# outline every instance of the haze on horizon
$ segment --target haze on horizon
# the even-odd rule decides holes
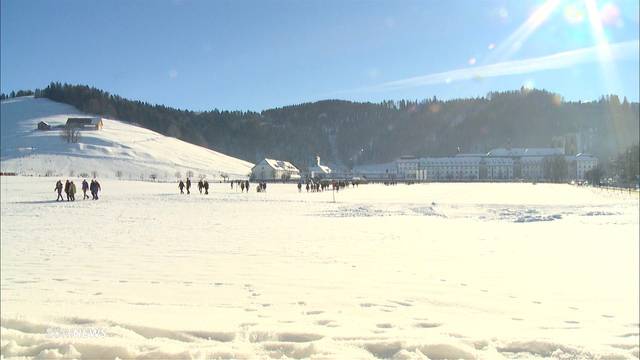
[[[182,0],[145,2],[130,2],[3,0],[1,4],[0,46],[1,74],[0,91],[7,93],[13,90],[43,88],[51,81],[90,85],[127,98],[192,110],[226,109],[257,110],[331,98],[376,102],[388,99],[458,98],[483,96],[489,92],[531,87],[557,92],[568,100],[594,100],[605,94],[616,94],[637,102],[639,97],[639,2],[632,0],[544,0],[508,1],[492,0],[479,3],[460,0],[445,2],[312,1],[306,2],[283,1],[261,2],[254,1],[216,2]]]

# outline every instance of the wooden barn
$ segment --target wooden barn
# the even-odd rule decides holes
[[[40,121],[37,125],[37,129],[40,130],[46,131],[47,130],[51,130],[51,126],[47,123],[43,121]]]
[[[103,128],[103,122],[102,118],[96,117],[85,117],[79,118],[73,117],[75,118],[68,118],[66,123],[66,127],[70,127],[83,129],[100,130]]]

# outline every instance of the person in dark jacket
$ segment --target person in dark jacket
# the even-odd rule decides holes
[[[64,201],[64,199],[62,195],[63,186],[61,180],[58,180],[54,189],[55,192],[56,190],[58,195],[56,201]]]
[[[85,200],[89,198],[89,196],[87,194],[87,190],[89,189],[89,185],[86,180],[87,179],[83,179],[82,186],[83,196],[83,200]]]
[[[204,180],[204,184],[203,185],[205,190],[205,194],[208,194],[209,186],[209,184],[207,180]]]
[[[73,182],[74,181],[71,181],[69,187],[69,193],[68,195],[71,201],[75,201],[76,186],[75,185]]]
[[[64,193],[65,191],[67,201],[70,201],[69,191],[70,189],[70,183],[68,179],[67,179],[64,186]]]
[[[247,191],[247,193],[249,192],[250,184],[248,180],[246,180],[245,183],[245,187]]]
[[[298,182],[297,187],[299,192],[301,192],[302,187],[302,183],[300,182]]]
[[[101,187],[100,183],[96,180],[95,181],[95,200],[97,200],[99,199],[98,196],[99,191],[101,191]]]
[[[245,186],[244,182],[243,182],[240,184],[241,192],[244,192]]]
[[[185,186],[183,181],[181,180],[180,179],[178,186],[181,194],[184,194],[184,190],[183,192],[184,186]]]
[[[96,200],[98,200],[98,192],[102,191],[102,187],[101,187],[99,182],[98,181],[97,179],[96,181]]]
[[[90,186],[89,186],[91,194],[92,194],[92,200],[98,200],[98,191],[102,190],[101,189],[100,185],[97,180],[92,180]]]
[[[202,193],[203,188],[204,186],[203,181],[201,178],[198,183],[198,189],[200,193],[201,195]]]
[[[187,194],[190,194],[191,182],[190,178],[187,178],[186,181],[186,186]]]

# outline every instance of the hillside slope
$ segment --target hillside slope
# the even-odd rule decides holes
[[[614,157],[639,141],[640,104],[614,95],[604,96],[597,101],[587,102],[565,101],[560,95],[543,90],[524,89],[489,93],[485,97],[447,100],[427,99],[416,101],[387,101],[380,103],[366,103],[338,100],[326,100],[255,112],[217,110],[197,112],[127,99],[95,88],[82,85],[51,83],[46,89],[34,91],[35,96],[72,105],[85,112],[136,123],[154,131],[253,162],[259,161],[265,157],[290,161],[301,169],[313,164],[317,154],[326,163],[334,168],[385,163],[404,155],[427,156],[450,156],[459,151],[485,153],[494,148],[507,146],[526,147],[548,147],[564,138],[581,145],[574,151],[590,153],[601,159]]]
[[[195,176],[206,175],[208,179],[218,180],[224,174],[232,178],[245,178],[253,164],[127,123],[104,118],[104,128],[100,130],[84,130],[78,143],[66,143],[61,136],[61,130],[40,131],[36,129],[38,122],[45,121],[54,127],[65,123],[68,117],[85,115],[72,106],[55,102],[44,98],[22,97],[2,101],[0,108],[1,140],[1,171],[6,172],[14,172],[22,174],[35,175],[53,174],[66,176],[72,174],[91,174],[96,171],[99,177],[116,177],[117,172],[123,179],[148,179],[153,175],[162,180],[173,180],[177,171],[184,175],[191,170]]]

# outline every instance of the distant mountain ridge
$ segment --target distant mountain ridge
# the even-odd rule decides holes
[[[602,159],[612,157],[639,141],[638,126],[640,119],[639,105],[612,95],[593,102],[566,102],[559,95],[542,90],[520,90],[490,93],[486,97],[442,101],[435,98],[418,101],[387,101],[380,103],[362,103],[340,100],[327,100],[253,112],[216,110],[196,112],[130,100],[87,86],[51,83],[46,89],[36,91],[36,95],[72,105],[85,112],[137,123],[154,131],[253,162],[265,157],[287,160],[302,168],[312,163],[318,154],[324,162],[349,168],[353,166],[388,162],[402,155],[431,156],[453,155],[457,152],[484,152],[497,147],[539,147],[550,146],[555,138],[575,134],[584,139],[582,147]]]

